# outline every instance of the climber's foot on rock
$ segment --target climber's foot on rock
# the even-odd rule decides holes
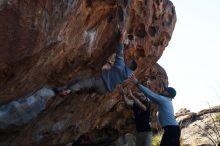
[[[69,95],[71,92],[71,90],[67,89],[63,91],[59,93],[58,92],[58,96],[64,97],[65,96]]]
[[[64,87],[53,88],[52,90],[54,91],[55,95],[56,95],[64,97],[62,96],[66,96],[72,91],[68,89],[67,86],[62,86]]]

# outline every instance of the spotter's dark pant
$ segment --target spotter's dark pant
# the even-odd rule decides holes
[[[161,141],[160,146],[180,146],[180,139],[181,131],[179,126],[173,125],[169,125],[171,126],[167,126],[163,127],[164,131],[164,133]]]

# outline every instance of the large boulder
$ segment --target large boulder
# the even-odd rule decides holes
[[[124,133],[134,130],[134,128],[131,111],[126,108],[117,91],[114,91],[103,96],[85,93],[78,95],[70,95],[64,98],[60,97],[49,97],[44,98],[40,97],[38,93],[44,91],[46,87],[52,88],[66,84],[77,78],[83,79],[89,77],[100,74],[107,59],[112,57],[115,51],[117,28],[121,11],[126,12],[125,22],[126,29],[129,35],[126,41],[130,44],[125,51],[125,59],[136,59],[138,63],[138,67],[136,74],[142,83],[149,87],[154,91],[160,93],[164,87],[168,85],[168,78],[164,69],[155,62],[162,56],[164,50],[171,38],[174,28],[176,20],[175,8],[169,0],[89,0],[40,0],[36,1],[18,0],[2,0],[0,4],[0,96],[0,123],[5,123],[0,126],[0,145],[64,145],[72,141],[76,145],[102,145],[110,143]],[[128,83],[124,86],[136,90],[133,85]],[[132,42],[138,43],[138,47],[134,49]],[[152,109],[154,116],[156,113],[156,105]]]

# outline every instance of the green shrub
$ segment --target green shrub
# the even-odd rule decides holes
[[[157,135],[153,136],[152,141],[152,146],[160,146],[161,138],[162,140],[162,135],[160,134],[155,134]],[[180,145],[183,146],[183,141],[181,137],[180,140]]]
[[[220,122],[220,114],[216,116],[215,121],[216,122]]]
[[[157,134],[158,135],[153,136],[152,141],[152,146],[159,146],[160,145],[161,137],[162,139],[161,135]]]

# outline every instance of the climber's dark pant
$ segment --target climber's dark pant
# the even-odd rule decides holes
[[[90,91],[95,92],[102,95],[103,93],[104,95],[107,91],[104,84],[103,80],[99,75],[98,77],[94,77],[84,80],[82,80],[78,82],[77,83],[70,86],[69,87],[69,88],[73,94],[74,93],[82,90],[86,90]]]
[[[179,126],[171,125],[172,126],[167,126],[163,127],[164,131],[164,133],[161,141],[160,146],[180,146],[180,137],[181,131]]]

